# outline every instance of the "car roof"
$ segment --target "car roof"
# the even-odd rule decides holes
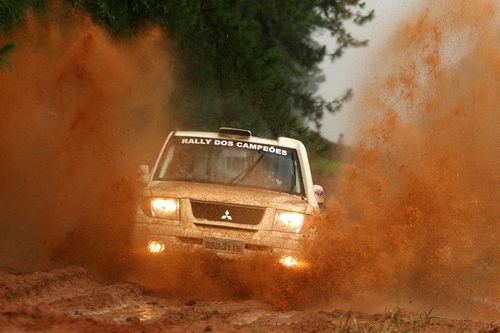
[[[284,137],[279,137],[275,140],[253,136],[243,136],[222,134],[217,132],[190,131],[189,131],[176,131],[173,136],[186,137],[192,137],[220,139],[232,140],[241,141],[271,145],[297,149],[302,148],[303,144],[298,140],[290,138]]]

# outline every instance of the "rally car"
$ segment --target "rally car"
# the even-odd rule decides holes
[[[146,188],[134,228],[134,240],[136,245],[152,255],[156,255],[177,249],[209,251],[219,255],[237,258],[266,253],[274,258],[285,267],[302,267],[308,264],[303,258],[304,246],[314,238],[314,223],[311,217],[319,211],[319,206],[323,201],[323,188],[313,183],[306,149],[300,141],[283,137],[273,140],[252,136],[250,131],[230,128],[222,128],[217,132],[174,131],[170,133],[151,172],[146,168]]]

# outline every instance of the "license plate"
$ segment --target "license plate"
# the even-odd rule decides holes
[[[245,247],[245,245],[243,241],[219,238],[209,237],[203,237],[203,246],[207,249],[218,251],[234,253],[242,253]]]

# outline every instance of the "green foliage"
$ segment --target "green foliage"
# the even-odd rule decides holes
[[[363,12],[366,4],[363,2],[352,0],[341,1],[335,0],[325,0],[320,2],[319,8],[320,8],[325,18],[326,18],[323,23],[323,27],[329,30],[336,39],[338,45],[336,50],[329,55],[333,61],[343,55],[344,50],[349,47],[362,47],[368,44],[368,40],[359,40],[352,36],[352,34],[347,31],[344,25],[345,20],[353,20],[357,25],[362,25],[374,18],[374,11],[372,10],[367,13]],[[353,6],[357,6],[357,10],[352,10]]]
[[[39,8],[46,2],[42,0],[0,0],[0,37],[6,33],[11,30],[13,26],[21,21],[24,17],[27,8],[32,7]]]
[[[331,58],[339,57],[345,48],[366,45],[366,41],[358,41],[344,27],[345,20],[352,20],[360,25],[373,18],[373,11],[367,12],[360,0],[267,1],[219,0],[184,0],[167,2],[158,0],[71,0],[73,5],[82,6],[89,10],[96,21],[108,28],[111,33],[122,38],[132,35],[147,23],[152,22],[164,28],[173,39],[177,54],[182,55],[181,83],[177,89],[172,107],[171,120],[176,128],[213,130],[222,125],[249,128],[257,134],[274,136],[285,135],[296,137],[317,146],[313,149],[323,149],[316,131],[307,130],[306,123],[314,123],[318,129],[325,111],[336,112],[351,95],[350,91],[333,101],[326,101],[314,94],[319,72],[318,65],[326,55],[326,47],[315,42],[310,35],[318,29],[328,29],[337,40],[338,46]]]
[[[318,138],[318,133],[307,129],[306,124],[313,123],[319,129],[324,112],[336,112],[351,95],[350,91],[332,102],[315,95],[317,85],[321,80],[318,65],[327,54],[326,47],[312,39],[312,33],[319,29],[328,30],[337,40],[337,49],[329,56],[333,59],[339,57],[345,48],[363,46],[368,42],[355,39],[345,28],[345,22],[351,20],[360,25],[373,18],[373,11],[367,11],[362,0],[308,0],[275,1],[259,0],[255,1],[235,0],[66,0],[71,6],[87,9],[97,23],[105,27],[117,38],[129,38],[149,24],[156,24],[164,29],[172,42],[176,55],[182,57],[178,75],[180,79],[174,95],[170,118],[174,128],[215,129],[221,125],[248,128],[257,134],[274,136],[285,135],[299,138],[321,150],[324,146]],[[7,14],[0,16],[0,31],[6,31],[23,17],[25,11],[29,6],[42,7],[46,0],[0,0],[0,9]]]
[[[3,68],[8,67],[11,65],[6,56],[7,56],[7,54],[13,51],[16,47],[14,43],[8,43],[6,44],[0,48],[0,69]]]
[[[329,177],[333,177],[337,176],[342,166],[342,162],[335,160],[325,158],[321,157],[316,157],[311,160],[311,170],[313,174],[318,174]]]
[[[0,37],[6,36],[16,25],[24,19],[27,8],[31,7],[37,9],[42,8],[45,2],[44,0],[0,0]],[[11,66],[11,64],[7,58],[7,55],[13,51],[16,47],[13,42],[7,42],[9,43],[0,44],[0,70]]]

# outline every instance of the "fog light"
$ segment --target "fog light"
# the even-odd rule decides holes
[[[149,241],[148,245],[148,249],[150,253],[155,254],[161,253],[164,249],[165,247],[163,242],[159,241]]]
[[[283,256],[280,260],[280,262],[283,266],[291,268],[292,267],[297,267],[299,263],[298,264],[298,260],[295,257],[291,256]]]

